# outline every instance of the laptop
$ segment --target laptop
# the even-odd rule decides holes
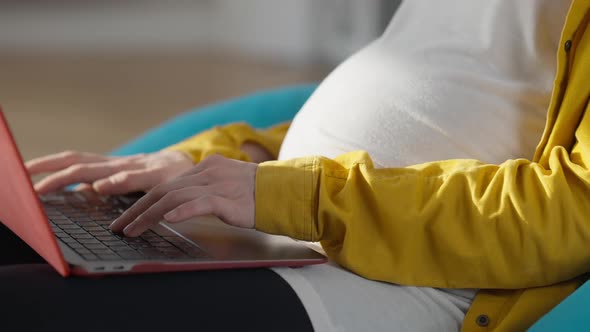
[[[193,270],[287,266],[294,267],[327,262],[325,256],[313,250],[304,243],[286,237],[267,234],[250,229],[242,229],[230,226],[213,216],[194,218],[184,223],[172,224],[161,222],[137,238],[128,238],[109,230],[108,225],[138,199],[141,194],[104,197],[89,191],[79,192],[63,191],[40,196],[35,192],[3,113],[0,108],[0,193],[0,220],[40,255],[63,277],[71,275],[86,276]]]

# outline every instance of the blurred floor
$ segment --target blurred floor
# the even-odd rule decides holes
[[[318,81],[326,75],[327,67],[293,67],[224,55],[74,55],[29,56],[0,55],[0,102],[16,137],[24,159],[69,149],[104,153],[152,127],[179,113],[198,106],[261,89],[296,83]]]

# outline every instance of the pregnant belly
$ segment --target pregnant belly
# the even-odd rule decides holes
[[[356,150],[368,151],[377,167],[401,167],[436,160],[460,158],[473,158],[486,162],[499,163],[507,159],[531,156],[544,124],[543,117],[529,116],[535,112],[524,112],[518,95],[505,94],[507,82],[475,76],[468,71],[417,64],[383,53],[378,43],[374,43],[339,66],[320,86],[296,116],[283,143],[279,158],[286,159],[311,155],[321,155],[332,158],[340,154]],[[532,133],[523,140],[523,128]]]

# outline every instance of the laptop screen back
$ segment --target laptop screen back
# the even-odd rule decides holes
[[[43,210],[37,195],[34,190],[29,176],[23,164],[22,159],[12,136],[5,117],[0,106],[0,221],[13,231],[59,272],[62,276],[70,275],[70,270],[60,250]]]

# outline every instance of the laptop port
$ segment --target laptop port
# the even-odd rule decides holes
[[[124,270],[124,266],[115,266],[114,265],[113,270]]]
[[[105,269],[105,267],[104,266],[100,266],[98,267],[94,267],[94,270],[97,271],[104,271]]]

